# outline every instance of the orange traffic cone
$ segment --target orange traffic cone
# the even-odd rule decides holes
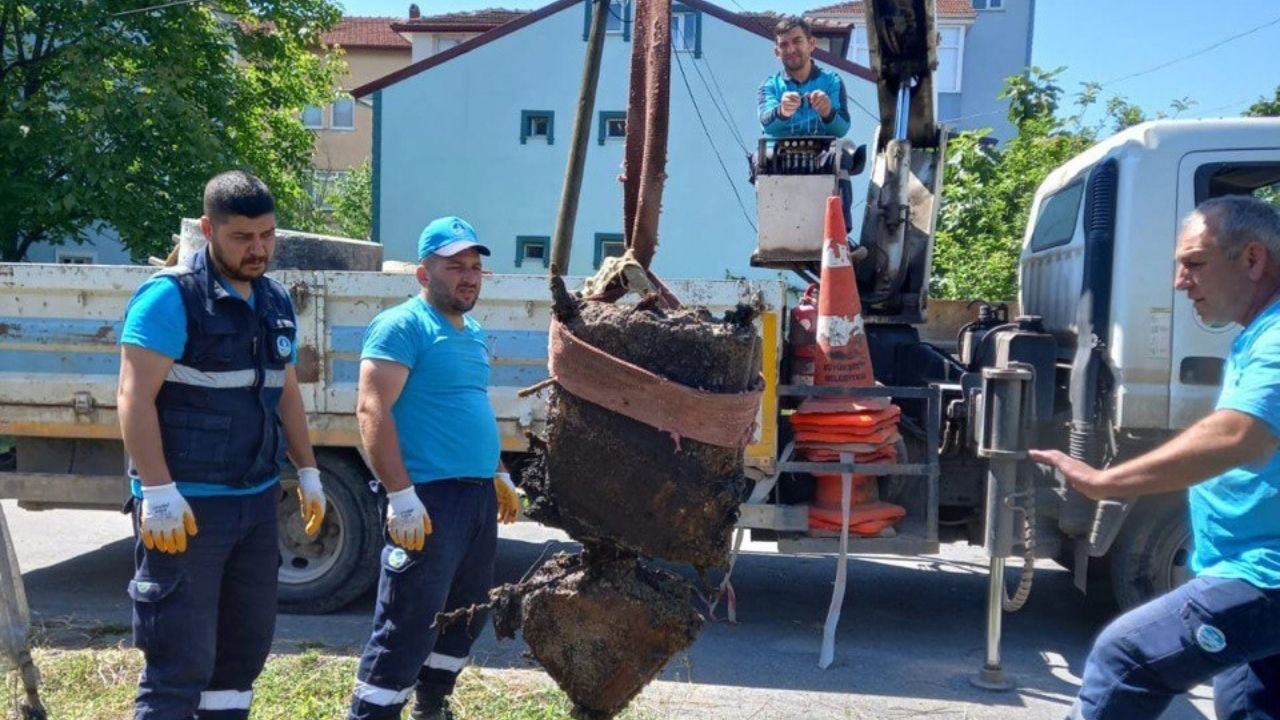
[[[833,196],[827,198],[824,232],[824,248],[821,263],[821,279],[818,297],[817,350],[815,361],[814,384],[820,386],[868,387],[875,384],[855,277],[846,236],[840,198]],[[810,398],[801,405],[800,412],[857,412],[887,407],[888,401],[882,398]]]

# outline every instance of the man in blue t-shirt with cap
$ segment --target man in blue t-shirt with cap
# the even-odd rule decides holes
[[[439,632],[433,625],[437,613],[486,602],[493,579],[497,522],[512,523],[519,513],[519,500],[508,473],[501,472],[499,430],[488,396],[489,360],[484,329],[468,314],[479,298],[488,248],[479,243],[473,226],[458,217],[442,217],[428,224],[419,238],[418,295],[375,316],[364,336],[357,405],[362,440],[374,470],[387,494],[387,528],[372,635],[360,660],[349,719],[399,718],[403,705],[415,694],[412,720],[445,720],[451,717],[446,701],[485,621],[484,613]]]
[[[1184,221],[1177,241],[1175,289],[1185,291],[1203,322],[1243,325],[1226,361],[1222,387],[1215,411],[1160,447],[1126,462],[1099,471],[1056,450],[1029,452],[1032,460],[1054,466],[1075,488],[1092,499],[1186,491],[1194,546],[1190,565],[1198,577],[1116,618],[1098,637],[1087,660],[1072,717],[1087,720],[1155,720],[1176,696],[1212,678],[1218,720],[1280,719],[1280,333],[1280,214],[1272,205],[1248,196],[1224,196],[1203,202]]]

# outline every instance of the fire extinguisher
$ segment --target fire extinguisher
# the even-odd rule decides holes
[[[799,303],[790,312],[790,321],[788,333],[788,345],[790,352],[790,385],[814,385],[815,362],[818,348],[816,335],[818,311],[817,298],[819,288],[818,284],[810,284]]]

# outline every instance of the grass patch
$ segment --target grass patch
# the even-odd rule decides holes
[[[129,647],[67,650],[38,648],[33,655],[42,675],[41,695],[51,718],[74,718],[78,720],[126,720],[132,717],[134,692],[143,666],[141,653]],[[296,655],[273,655],[256,684],[251,720],[334,720],[344,717],[349,706],[357,660],[352,657],[327,655],[313,649]],[[543,674],[469,668],[463,672],[453,699],[453,708],[459,720],[569,720],[570,704],[565,695]],[[11,674],[0,691],[0,718],[18,718],[17,704],[21,696],[17,681]],[[619,716],[625,720],[646,720],[652,716],[633,709]]]

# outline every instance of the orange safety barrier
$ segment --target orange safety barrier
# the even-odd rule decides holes
[[[907,511],[900,506],[883,502],[875,502],[851,506],[849,514],[849,532],[865,536],[875,536],[904,517]],[[841,530],[841,514],[838,506],[834,510],[815,505],[810,507],[810,528],[837,531]]]

